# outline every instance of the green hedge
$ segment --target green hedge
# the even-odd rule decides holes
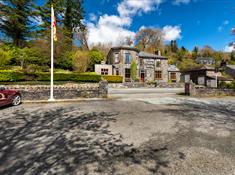
[[[22,72],[16,71],[7,71],[3,70],[1,71],[0,72],[0,82],[10,82],[19,81],[23,81],[24,79],[24,74]]]
[[[50,81],[50,73],[48,72],[32,73],[24,74],[23,72],[5,71],[0,71],[0,82],[4,82],[21,81]],[[79,73],[54,73],[54,81],[66,81],[85,82],[99,82],[101,79],[101,75],[99,75],[92,73],[85,73],[87,74]]]
[[[123,81],[123,77],[122,76],[118,76],[106,75],[102,75],[102,78],[106,80],[110,83],[122,83]]]

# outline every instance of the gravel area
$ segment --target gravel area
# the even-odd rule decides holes
[[[64,175],[160,175],[235,175],[235,99],[197,99],[173,96],[167,97],[162,97],[156,98],[126,98],[103,101],[90,101],[69,103],[35,104],[23,104],[17,107],[8,107],[0,109],[0,175],[49,175],[53,174]]]

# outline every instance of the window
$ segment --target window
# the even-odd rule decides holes
[[[144,65],[144,61],[143,58],[140,58],[140,66],[143,66]]]
[[[101,71],[101,75],[108,75],[108,69],[102,68]]]
[[[156,67],[160,67],[161,65],[161,61],[160,60],[156,60]]]
[[[130,69],[125,69],[125,78],[131,78]]]
[[[115,55],[115,63],[119,63],[119,53],[115,53],[114,57]]]
[[[170,73],[170,78],[172,82],[176,82],[176,73]]]
[[[116,75],[119,75],[119,69],[117,67],[116,71]]]
[[[155,71],[155,79],[159,80],[162,79],[162,71]]]
[[[129,53],[125,53],[125,64],[130,64],[131,62],[131,54]]]

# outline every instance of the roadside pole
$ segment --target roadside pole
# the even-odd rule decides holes
[[[50,91],[50,97],[48,101],[55,101],[54,96],[54,88],[53,90],[54,86],[53,88],[54,84],[53,85],[54,78],[54,59],[53,61],[54,57],[53,59],[54,55],[54,25],[53,27],[54,23],[53,25],[54,21],[54,10],[52,5],[51,7],[51,76]]]

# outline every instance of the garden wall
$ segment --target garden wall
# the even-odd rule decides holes
[[[233,89],[222,89],[210,88],[202,86],[199,86],[192,83],[186,83],[185,86],[185,94],[187,94],[194,97],[208,97],[225,96],[235,96],[235,90]]]
[[[152,88],[182,88],[184,87],[184,83],[160,83],[156,84],[152,83],[150,84],[146,83],[134,82],[125,82],[123,83],[109,83],[109,88],[139,88],[143,87]]]
[[[108,90],[108,82],[106,81],[101,81],[98,83],[90,83],[76,84],[72,84],[58,85],[54,86],[54,95],[55,99],[75,99],[80,97],[85,98],[107,98]],[[7,85],[3,87],[7,88],[5,89],[18,90],[22,94],[23,100],[46,100],[49,98],[50,94],[50,86],[48,85]]]

